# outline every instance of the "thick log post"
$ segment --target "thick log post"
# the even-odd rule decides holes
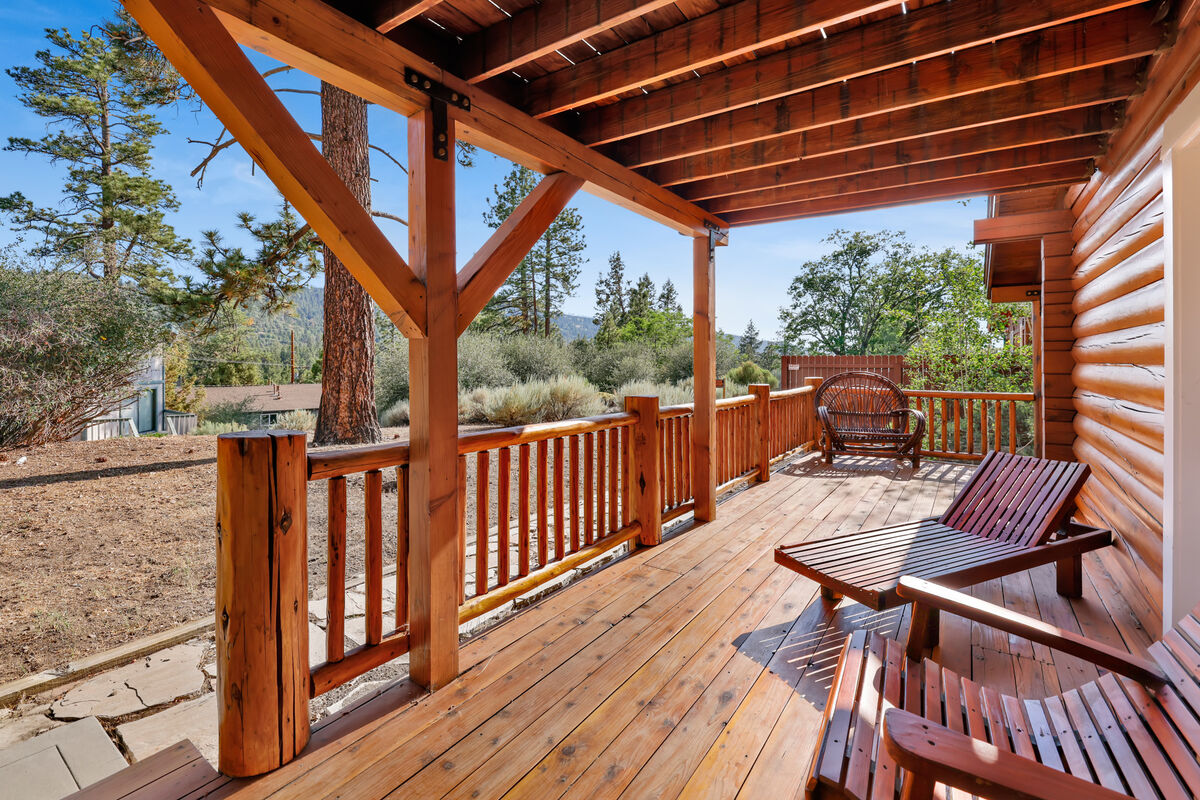
[[[814,395],[814,400],[812,408],[813,416],[809,423],[814,434],[813,441],[816,447],[824,451],[824,433],[823,428],[816,414],[815,393],[818,387],[823,383],[824,379],[820,377],[810,376],[804,378],[804,385],[813,389]]]
[[[427,108],[408,119],[410,184],[409,201],[410,260],[413,271],[426,282],[425,335],[410,338],[409,582],[410,666],[412,680],[431,689],[440,688],[458,676],[458,617],[460,596],[458,546],[457,371],[457,313],[453,121],[447,122],[448,130],[436,131],[436,114]],[[446,158],[434,157],[435,146]]]
[[[714,456],[716,431],[715,292],[715,241],[713,235],[693,238],[693,296],[694,414],[692,424],[691,470],[694,499],[694,519],[701,521],[712,521],[716,515],[716,473]]]
[[[632,468],[632,497],[636,517],[642,527],[639,542],[643,545],[658,545],[661,541],[662,517],[662,499],[660,489],[659,428],[659,404],[657,396],[626,396],[624,410],[636,413],[638,417],[631,430]]]
[[[261,774],[290,762],[309,740],[308,592],[307,587],[306,434],[288,431],[256,431],[220,435],[218,439],[216,624],[219,769],[226,774],[240,777]]]
[[[758,481],[769,481],[770,473],[771,448],[770,443],[770,386],[766,384],[752,384],[748,387],[750,392],[756,399],[756,409],[758,441]]]

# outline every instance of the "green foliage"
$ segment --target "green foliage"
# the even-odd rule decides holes
[[[681,313],[651,309],[642,314],[630,314],[628,321],[617,333],[617,339],[621,341],[643,343],[656,352],[669,349],[690,338],[692,331],[691,322]]]
[[[227,422],[203,421],[198,425],[194,431],[194,435],[219,435],[219,434],[240,432],[249,430],[246,424],[231,421]]]
[[[613,407],[618,408],[623,407],[624,398],[630,396],[658,396],[660,406],[665,406],[685,404],[693,402],[694,396],[692,383],[688,381],[676,383],[645,381],[631,381],[620,386],[613,394]]]
[[[401,400],[407,400],[409,396],[409,351],[407,338],[401,337],[386,343],[380,343],[376,350],[375,365],[376,372],[375,379],[376,407],[385,409],[389,408]]]
[[[583,343],[576,348],[576,368],[589,382],[607,392],[614,392],[620,385],[633,381],[653,381],[656,376],[655,354],[651,348],[644,344],[636,342],[619,342],[609,347],[600,346],[594,343]]]
[[[199,386],[196,377],[188,373],[191,345],[186,337],[177,335],[172,342],[164,351],[165,409],[183,412],[196,413],[204,405],[205,395],[203,387]]]
[[[598,391],[585,380],[577,376],[560,376],[552,379],[524,382],[492,390],[483,397],[482,416],[490,423],[502,427],[591,416],[603,412],[604,408]]]
[[[380,424],[389,427],[396,427],[407,426],[409,423],[409,404],[407,400],[398,400],[390,406],[385,409],[380,415]]]
[[[762,342],[757,328],[751,318],[748,322],[745,330],[741,336],[738,348],[739,353],[743,359],[750,361],[758,362],[761,356]]]
[[[596,315],[592,320],[598,325],[603,326],[606,317],[614,329],[623,326],[628,313],[628,300],[629,286],[625,276],[625,266],[621,255],[618,250],[609,256],[608,271],[600,276],[595,287]]]
[[[576,290],[585,247],[582,217],[576,209],[566,208],[554,221],[472,324],[476,330],[509,332],[550,336],[554,329],[553,320],[562,313],[562,303]],[[540,174],[516,164],[501,186],[494,187],[494,196],[489,201],[483,220],[492,228],[499,228],[540,181]]]
[[[752,361],[747,360],[738,367],[726,373],[727,391],[730,384],[745,386],[752,384],[768,384],[773,388],[778,386],[778,380],[774,374]]]
[[[786,339],[809,352],[827,354],[894,354],[906,352],[922,333],[932,312],[940,305],[945,286],[944,270],[952,252],[917,251],[900,233],[886,231],[876,234],[838,230],[824,240],[835,248],[817,260],[805,263],[789,288],[790,304],[779,311]]]
[[[314,431],[316,426],[316,415],[305,409],[299,409],[277,415],[274,427],[281,430]]]
[[[246,426],[255,421],[259,418],[259,413],[249,397],[242,400],[208,404],[202,407],[198,413],[201,422],[209,422],[217,425],[230,424],[239,424]]]
[[[678,292],[672,281],[669,279],[664,283],[658,299],[658,310],[664,312],[681,315],[683,314],[683,309],[678,298]]]
[[[500,338],[500,350],[503,360],[503,366],[519,381],[547,380],[555,376],[572,372],[571,350],[568,345],[556,338],[517,335]]]
[[[958,391],[1032,392],[1032,346],[1009,344],[1004,337],[1005,329],[1011,320],[1031,314],[1029,304],[993,304],[988,299],[981,260],[974,254],[954,253],[945,258],[946,291],[943,303],[933,315],[924,333],[909,353],[910,362],[916,365],[909,382],[913,387]]]
[[[467,332],[458,339],[458,381],[460,389],[468,391],[483,387],[503,386],[516,382],[516,376],[505,364],[505,344],[500,338],[492,335]]]
[[[638,319],[648,316],[654,309],[655,287],[647,272],[641,277],[629,292],[628,309],[628,319]]]
[[[177,101],[187,86],[127,14],[120,10],[115,18],[75,37],[65,29],[45,31],[49,47],[36,53],[37,66],[14,67],[7,71],[20,90],[18,100],[47,123],[49,132],[41,138],[9,137],[7,150],[36,155],[67,167],[61,202],[49,207],[37,207],[19,192],[0,199],[0,211],[8,213],[16,230],[39,233],[43,238],[34,253],[95,277],[128,278],[147,291],[171,280],[170,261],[187,256],[191,246],[165,222],[165,215],[179,207],[170,185],[152,175],[151,145],[154,138],[165,131],[154,112]]]
[[[232,307],[225,307],[220,312],[206,335],[192,334],[189,374],[201,384],[209,386],[258,385],[264,382],[263,363],[276,361],[273,355],[259,348],[252,337],[253,320],[240,310]]]
[[[0,449],[41,444],[71,437],[90,419],[109,411],[132,394],[132,385],[150,352],[167,342],[169,334],[159,311],[135,291],[112,280],[98,279],[70,272],[20,269],[7,263],[11,255],[0,256],[0,398]]]
[[[492,388],[477,388],[469,391],[460,391],[458,402],[459,423],[463,424],[486,423],[487,419],[486,410],[491,402],[494,392]]]

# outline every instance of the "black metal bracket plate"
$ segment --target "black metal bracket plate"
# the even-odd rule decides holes
[[[444,161],[450,158],[448,106],[453,106],[459,109],[469,111],[471,107],[471,102],[469,97],[449,88],[413,69],[405,67],[405,83],[428,95],[432,99],[431,108],[433,119],[432,154],[434,158]]]

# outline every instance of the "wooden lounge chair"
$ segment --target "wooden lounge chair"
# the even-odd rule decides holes
[[[921,444],[926,427],[926,418],[920,411],[910,408],[908,398],[898,386],[886,377],[872,372],[850,371],[828,377],[818,388],[814,396],[814,403],[824,430],[822,449],[826,464],[832,464],[835,453],[880,456],[897,456],[911,458],[914,470],[919,468]]]
[[[1111,544],[1111,531],[1069,523],[1077,495],[1090,472],[1086,464],[1048,460],[993,451],[983,461],[943,515],[823,540],[779,547],[775,552],[775,561],[819,582],[824,598],[837,600],[843,595],[879,610],[903,603],[895,589],[902,574],[925,578],[957,588],[1053,562],[1057,564],[1059,594],[1078,597],[1082,589],[1081,554]]]
[[[808,798],[853,798],[925,800],[934,796],[1087,800],[1200,797],[1200,606],[1150,649],[1151,661],[928,582],[905,577],[899,582],[900,595],[915,604],[908,646],[865,631],[856,631],[845,644],[830,692],[806,789]],[[926,628],[915,618],[946,611],[1081,658],[1109,672],[1077,689],[1046,698],[1021,698],[1001,694],[923,658]]]

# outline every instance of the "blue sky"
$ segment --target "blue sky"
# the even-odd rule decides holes
[[[778,326],[778,309],[800,264],[826,251],[820,240],[838,228],[874,231],[883,229],[904,230],[915,243],[936,248],[965,246],[970,239],[972,220],[987,213],[983,197],[965,202],[945,202],[734,229],[729,246],[717,250],[717,324],[729,333],[740,333],[751,318],[765,335],[773,338]],[[203,229],[232,230],[239,210],[269,216],[280,200],[272,185],[238,147],[227,150],[210,166],[202,189],[189,174],[208,149],[187,139],[212,140],[221,128],[213,116],[198,104],[169,110],[162,117],[169,133],[155,143],[156,174],[173,185],[182,206],[171,221],[178,231],[195,240]],[[567,313],[592,315],[594,282],[613,251],[620,250],[633,278],[647,271],[658,286],[671,278],[685,300],[691,296],[691,247],[689,239],[634,213],[582,193],[574,201],[586,225],[587,256],[577,293],[565,304]],[[44,46],[43,29],[64,26],[76,33],[108,15],[113,7],[103,0],[26,0],[0,4],[0,38],[3,67],[33,63],[35,51]],[[464,262],[491,233],[481,220],[488,197],[510,167],[509,162],[481,152],[473,168],[459,170],[457,185],[459,262]],[[0,151],[0,195],[19,190],[39,204],[56,203],[61,185],[61,172],[40,159]],[[41,136],[46,124],[16,101],[16,87],[6,74],[0,80],[0,141],[12,136]],[[373,158],[373,199],[375,208],[406,216],[406,178],[386,157]],[[371,141],[405,161],[405,119],[383,109],[371,108]],[[307,131],[319,129],[319,100],[312,95],[283,94],[282,98]],[[276,87],[316,88],[315,80],[293,72],[271,80]],[[407,251],[406,229],[385,219],[380,223],[402,253]],[[13,241],[16,236],[6,227],[0,229],[0,245]],[[275,64],[254,54],[254,62],[264,69]]]

